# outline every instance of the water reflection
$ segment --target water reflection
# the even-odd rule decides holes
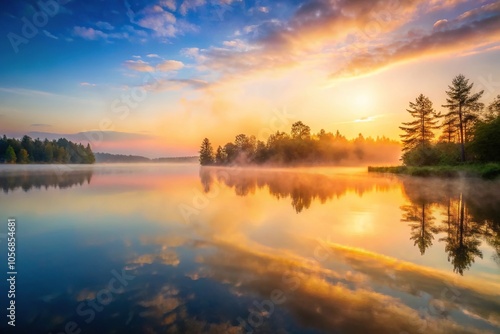
[[[482,259],[483,253],[480,248],[483,241],[494,247],[495,253],[494,260],[500,264],[500,183],[475,179],[449,180],[439,180],[404,177],[393,179],[370,177],[371,178],[347,176],[341,177],[314,173],[274,170],[237,170],[205,167],[200,169],[200,179],[205,193],[211,192],[216,181],[234,190],[235,195],[242,196],[254,195],[258,190],[267,188],[270,194],[277,199],[290,198],[292,206],[297,213],[310,208],[313,201],[323,204],[335,198],[339,198],[350,191],[360,196],[371,191],[384,192],[400,186],[408,203],[401,206],[402,216],[401,220],[410,226],[410,239],[419,250],[421,255],[425,255],[427,249],[437,242],[446,244],[444,248],[454,272],[463,275],[466,270],[470,269],[477,258]]]
[[[495,182],[472,179],[466,180],[421,180],[413,178],[403,178],[403,190],[410,204],[400,207],[403,213],[402,221],[408,223],[411,228],[411,238],[419,248],[422,256],[426,249],[431,246],[435,235],[442,235],[438,242],[444,242],[449,261],[453,266],[453,270],[461,275],[470,268],[477,258],[484,258],[480,247],[483,241],[491,245],[497,253],[493,256],[498,264],[500,255],[500,210],[499,183]],[[436,224],[436,218],[439,214],[443,219]]]
[[[95,166],[91,184],[62,191],[50,187],[45,191],[0,193],[0,212],[14,213],[20,224],[20,236],[29,247],[19,247],[19,258],[23,260],[18,282],[19,328],[28,333],[63,333],[68,321],[75,321],[82,333],[279,333],[306,334],[335,333],[495,333],[500,331],[500,297],[499,268],[490,256],[498,260],[500,240],[498,183],[489,182],[377,177],[356,171],[350,174],[325,170],[289,171],[255,170],[207,169],[161,166],[126,166],[120,167]],[[126,285],[114,286],[111,300],[106,294],[114,270],[134,277]],[[197,209],[192,220],[185,221],[177,209],[180,202]],[[0,325],[0,333],[8,330],[5,322]]]
[[[326,333],[472,333],[477,332],[461,317],[466,314],[488,331],[500,325],[500,316],[497,311],[500,306],[500,300],[493,286],[479,284],[469,285],[457,281],[451,276],[403,261],[358,249],[335,244],[322,245],[327,255],[318,262],[291,256],[289,254],[242,247],[237,245],[221,244],[215,254],[202,257],[198,260],[209,269],[201,270],[206,277],[231,284],[235,295],[257,295],[259,304],[268,299],[276,288],[283,292],[283,306],[302,327],[320,330]],[[427,296],[424,303],[415,302],[422,296]],[[286,323],[287,318],[275,319],[278,323]],[[275,328],[269,328],[267,332],[272,333]],[[272,313],[273,317],[283,317]],[[311,244],[312,249],[318,245]]]
[[[349,191],[354,192],[360,196],[367,192],[376,191],[385,191],[396,185],[388,178],[369,178],[348,176],[340,178],[334,178],[328,175],[288,170],[247,169],[242,171],[241,169],[201,167],[199,175],[205,192],[210,192],[216,181],[221,182],[226,186],[234,189],[235,194],[239,196],[246,196],[255,193],[257,189],[268,188],[270,194],[278,199],[290,198],[292,206],[298,214],[305,209],[309,209],[312,203],[316,201],[323,204],[332,199],[341,197]]]
[[[46,189],[51,187],[63,189],[75,186],[81,186],[84,184],[90,184],[93,172],[92,170],[73,170],[69,168],[60,167],[62,168],[54,168],[41,171],[33,171],[27,170],[23,171],[7,172],[0,173],[0,186],[5,193],[21,188],[26,192],[34,188],[37,189],[45,188]]]

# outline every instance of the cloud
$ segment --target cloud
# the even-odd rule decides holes
[[[194,10],[198,7],[203,6],[206,4],[206,0],[184,0],[179,8],[179,12],[183,15],[186,15],[190,10]]]
[[[394,64],[419,58],[453,54],[462,54],[476,51],[486,46],[494,46],[499,44],[500,36],[500,3],[483,6],[477,9],[466,12],[453,21],[440,20],[434,24],[433,31],[424,35],[410,36],[404,39],[358,53],[353,55],[344,68],[336,72],[333,76],[353,76],[372,72]]]
[[[288,70],[292,68],[329,68],[333,78],[355,76],[367,74],[395,63],[436,54],[449,55],[470,50],[476,50],[476,46],[498,41],[497,30],[500,21],[497,8],[499,4],[491,4],[480,7],[465,13],[455,20],[444,19],[437,22],[431,32],[413,27],[402,30],[401,28],[428,12],[455,6],[462,1],[435,1],[431,2],[420,0],[397,1],[367,0],[350,1],[310,0],[301,4],[288,20],[270,19],[248,25],[236,31],[237,40],[223,42],[221,46],[213,46],[203,49],[192,48],[182,50],[183,55],[192,57],[197,63],[197,69],[218,74],[221,81],[235,79],[255,73],[263,73],[270,71]]]
[[[430,0],[427,6],[427,11],[430,12],[448,9],[451,9],[462,3],[464,3],[468,1],[469,0]],[[476,0],[477,5],[478,4],[483,3],[488,0]]]
[[[270,9],[269,11],[269,7],[264,6],[260,6],[258,7],[257,8],[257,9],[259,12],[266,13],[266,14],[269,13]]]
[[[47,30],[43,30],[43,32],[47,37],[58,40],[59,38],[52,34],[48,31]]]
[[[96,24],[97,27],[104,30],[114,30],[115,28],[114,26],[107,22],[99,21]]]
[[[234,2],[240,2],[243,0],[215,0],[216,3],[220,5],[230,5]]]
[[[162,58],[157,54],[150,54],[146,55],[146,57],[151,58]]]
[[[126,39],[130,41],[135,41],[144,42],[147,36],[146,32],[142,30],[138,30],[133,27],[129,25],[125,25],[121,27],[120,31],[112,32],[115,28],[108,23],[99,21],[96,25],[102,26],[104,30],[108,30],[105,32],[101,30],[90,27],[76,26],[73,29],[73,34],[84,39],[89,40],[103,40],[108,41],[111,39]]]
[[[8,88],[0,87],[0,91],[10,93],[21,95],[34,96],[55,97],[59,96],[59,95],[49,92],[37,90],[28,89],[20,88]]]
[[[184,64],[182,62],[174,60],[167,60],[157,65],[156,68],[157,70],[165,72],[171,71],[175,71],[183,68],[184,66]]]
[[[327,0],[310,0],[303,3],[287,21],[272,19],[250,24],[237,31],[236,35],[240,35],[246,45],[246,49],[234,48],[236,42],[227,41],[221,48],[216,46],[196,51],[200,69],[216,71],[224,75],[232,75],[263,71],[284,69],[307,63],[312,59],[323,56],[325,50],[334,50],[346,37],[362,34],[367,25],[374,22],[379,24],[377,36],[401,26],[407,22],[417,11],[423,0],[411,0],[396,3],[379,0],[375,1],[361,0],[355,1],[339,0],[334,2]],[[389,13],[382,18],[380,23],[373,18],[379,13]]]
[[[82,82],[81,81],[80,86],[87,87],[94,87],[97,85],[92,83],[86,82]]]
[[[206,81],[199,79],[195,79],[191,78],[189,79],[160,79],[156,80],[153,84],[146,85],[144,88],[148,90],[157,92],[164,91],[168,91],[179,90],[183,89],[187,87],[194,89],[202,89],[210,87],[210,83]]]
[[[224,41],[223,44],[226,47],[234,48],[242,50],[249,48],[249,45],[243,41],[239,39],[234,39],[236,40]]]
[[[198,57],[200,53],[200,49],[198,48],[192,47],[194,48],[186,48],[182,49],[180,53],[185,56],[188,57],[194,58]]]
[[[139,59],[140,60],[128,60],[124,62],[124,65],[128,68],[136,71],[143,72],[152,72],[155,70],[154,69],[150,64]]]
[[[154,31],[157,36],[164,37],[174,37],[179,32],[175,25],[176,21],[176,17],[171,13],[165,10],[159,5],[153,5],[145,8],[137,14],[139,18],[135,23],[144,28],[146,28]]]
[[[33,124],[29,125],[32,127],[50,127],[53,125],[42,123],[35,123]]]
[[[81,37],[81,38],[89,40],[105,39],[109,36],[107,34],[99,30],[93,29],[95,28],[87,27],[75,26],[73,30],[74,35]]]
[[[175,11],[176,9],[176,4],[175,0],[160,0],[159,5],[167,8],[171,11]]]
[[[434,25],[433,24],[433,29],[436,30],[445,30],[448,25],[448,20],[444,19],[436,21]]]
[[[362,117],[358,119],[356,119],[352,122],[356,123],[371,122],[372,122],[376,120],[377,116],[371,116],[369,117]]]

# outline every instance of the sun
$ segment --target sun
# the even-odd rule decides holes
[[[356,108],[365,111],[371,109],[373,106],[374,101],[373,94],[372,94],[368,92],[362,92],[356,94],[353,99],[353,103]]]

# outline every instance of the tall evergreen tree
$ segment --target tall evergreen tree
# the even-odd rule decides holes
[[[200,153],[200,155],[199,160],[201,165],[209,165],[214,163],[214,155],[212,146],[208,138],[205,138],[202,142],[199,153]]]
[[[472,91],[474,84],[469,82],[464,75],[460,74],[453,79],[452,84],[446,92],[448,96],[446,105],[442,105],[450,110],[445,116],[452,118],[457,122],[459,130],[459,134],[461,149],[461,159],[463,163],[466,160],[465,147],[467,124],[471,119],[475,118],[475,114],[478,108],[479,100],[483,96],[484,91],[473,94]]]
[[[444,118],[443,122],[440,127],[442,129],[442,133],[439,139],[440,142],[455,143],[458,137],[457,132],[458,134],[458,126],[454,117],[444,116]]]
[[[226,159],[226,155],[224,149],[219,145],[216,151],[215,159],[215,163],[219,165],[221,165],[225,163]]]
[[[409,151],[415,148],[425,148],[434,138],[434,131],[437,127],[437,118],[439,116],[434,109],[431,100],[422,94],[421,94],[416,98],[415,102],[409,102],[409,109],[406,109],[414,119],[412,122],[403,122],[403,126],[399,126],[405,133],[399,136],[402,138],[403,146],[403,151]]]

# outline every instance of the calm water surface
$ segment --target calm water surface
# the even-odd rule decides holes
[[[0,233],[6,233],[7,218],[17,219],[17,240],[16,331],[25,333],[224,333],[500,333],[500,183],[473,179],[440,180],[368,174],[362,169],[336,168],[258,170],[231,168],[202,168],[189,164],[149,165],[44,166],[0,166]],[[5,234],[0,236],[1,261],[6,264],[6,241]],[[2,332],[17,332],[8,327],[4,312],[0,328]],[[6,295],[7,285],[2,279],[1,293]]]

